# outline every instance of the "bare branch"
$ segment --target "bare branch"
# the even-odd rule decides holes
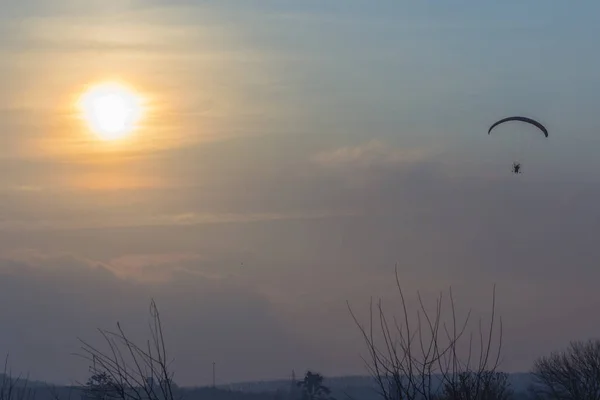
[[[479,325],[479,362],[475,368],[471,367],[471,359],[473,355],[473,334],[469,335],[467,358],[463,360],[460,354],[459,342],[466,331],[471,314],[470,309],[465,320],[459,322],[453,293],[450,287],[449,301],[451,309],[451,328],[442,321],[442,293],[437,299],[434,314],[428,311],[419,292],[417,296],[419,306],[416,314],[417,326],[411,326],[406,298],[402,289],[397,264],[395,268],[396,283],[400,299],[400,306],[402,325],[394,318],[395,333],[391,329],[381,299],[377,307],[379,321],[375,324],[371,300],[369,329],[364,328],[348,303],[348,309],[364,340],[370,357],[363,360],[377,385],[380,396],[385,400],[437,400],[444,399],[461,400],[506,399],[511,393],[506,375],[496,372],[501,352],[502,330],[502,320],[500,319],[500,332],[497,337],[494,333],[497,324],[496,317],[495,285],[493,291],[491,319],[488,332],[484,334],[482,324]],[[446,340],[442,342],[439,332],[442,326],[446,335]],[[381,338],[381,345],[375,337],[375,330]]]
[[[123,400],[175,400],[175,394],[173,380],[173,374],[170,370],[170,363],[167,357],[165,341],[159,311],[153,299],[150,305],[150,339],[142,346],[135,344],[127,335],[119,322],[115,332],[99,329],[101,335],[108,347],[109,351],[103,351],[83,340],[79,339],[82,344],[81,353],[77,355],[91,362],[90,371],[92,375],[86,385],[88,398],[94,400],[118,399]]]

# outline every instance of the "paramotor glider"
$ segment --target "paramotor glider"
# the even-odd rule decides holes
[[[510,117],[504,118],[494,123],[488,130],[489,135],[493,129],[497,126],[503,123],[511,121],[518,121],[528,123],[536,127],[541,130],[545,137],[548,137],[548,132],[546,128],[542,124],[537,121],[527,117],[517,116]]]
[[[489,135],[493,129],[497,126],[506,122],[513,121],[517,121],[527,123],[532,125],[536,127],[543,133],[546,138],[548,138],[548,130],[539,122],[533,119],[527,117],[519,116],[513,116],[504,118],[497,121],[491,125],[488,131]],[[521,174],[521,165],[519,162],[514,162],[512,172],[516,174]]]

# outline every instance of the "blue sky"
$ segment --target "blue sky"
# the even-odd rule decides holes
[[[0,353],[9,349],[16,369],[31,371],[32,377],[57,381],[84,379],[87,368],[71,356],[78,336],[93,337],[95,327],[111,327],[116,320],[128,321],[137,336],[143,334],[148,299],[155,297],[169,322],[178,381],[185,385],[210,382],[212,359],[218,362],[223,381],[285,377],[291,369],[313,368],[328,374],[362,373],[361,340],[346,310],[346,299],[361,308],[373,295],[394,298],[393,269],[397,262],[405,287],[432,296],[452,284],[461,306],[483,312],[493,284],[498,283],[499,306],[506,322],[505,369],[527,371],[535,357],[592,334],[599,326],[590,317],[600,302],[594,283],[597,279],[600,165],[597,110],[600,105],[600,59],[595,51],[600,7],[595,2],[521,1],[488,2],[260,1],[115,1],[30,0],[0,5],[0,271],[0,302],[18,305],[0,312],[0,318],[15,322],[0,334]],[[125,82],[150,101],[151,110],[132,138],[110,144],[99,141],[82,126],[72,108],[73,99],[87,86],[113,77]],[[509,123],[488,137],[486,128],[495,120],[516,113],[539,118],[551,131],[548,141],[531,128]],[[516,156],[523,162],[525,174],[516,178],[509,173]]]

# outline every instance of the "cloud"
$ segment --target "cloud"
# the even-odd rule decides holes
[[[372,140],[368,142],[357,146],[346,146],[333,150],[319,153],[314,157],[314,161],[321,166],[341,169],[356,168],[364,169],[367,168],[389,168],[408,163],[412,163],[420,161],[431,154],[430,152],[422,149],[398,148],[388,145],[378,140]]]
[[[355,146],[345,146],[332,150],[319,152],[311,157],[312,166],[317,168],[313,175],[323,182],[329,181],[330,190],[344,187],[348,188],[353,192],[350,198],[361,199],[359,203],[367,206],[373,202],[365,200],[364,196],[373,196],[378,199],[378,194],[390,190],[386,185],[397,185],[402,188],[419,180],[423,181],[440,178],[445,173],[441,166],[445,159],[438,157],[441,153],[433,147],[426,148],[416,147],[396,147],[380,140],[372,140]]]
[[[282,327],[268,300],[246,285],[232,278],[223,277],[218,279],[192,273],[179,267],[192,259],[166,255],[154,257],[128,256],[106,264],[65,254],[48,254],[32,251],[27,251],[17,255],[5,256],[0,259],[0,300],[5,306],[0,311],[0,319],[11,322],[4,325],[0,338],[0,351],[10,352],[14,371],[30,371],[32,377],[64,382],[67,378],[86,380],[87,367],[71,354],[78,349],[77,336],[101,345],[100,338],[94,330],[98,327],[112,329],[118,320],[136,341],[147,338],[147,311],[150,298],[155,298],[162,313],[171,357],[175,359],[176,381],[186,384],[210,381],[208,369],[213,360],[219,363],[219,372],[230,379],[261,378],[278,375],[280,371],[291,369],[290,362],[302,360],[296,349],[303,347],[303,342]],[[126,264],[148,267],[159,266],[172,269],[171,278],[158,284],[119,278],[110,270]],[[251,338],[252,346],[246,345]]]
[[[128,13],[137,23],[132,24],[131,21],[121,21],[112,19],[108,24],[106,20],[107,15],[96,15],[91,18],[89,12],[80,16],[64,15],[23,18],[19,24],[12,24],[12,40],[2,46],[11,46],[15,48],[24,47],[28,50],[89,53],[99,50],[131,54],[135,52],[161,54],[165,57],[169,55],[185,54],[200,43],[203,37],[200,30],[191,26],[183,26],[160,24],[155,21],[147,21],[144,15],[139,13]],[[156,29],[152,29],[150,25],[153,22]]]
[[[29,218],[25,220],[14,219],[8,216],[0,220],[0,231],[45,231],[120,228],[171,226],[189,226],[209,224],[240,224],[270,221],[285,221],[319,219],[353,216],[354,211],[340,209],[328,211],[293,211],[282,213],[203,213],[193,212],[177,214],[151,215],[140,213],[130,213],[106,215],[99,215],[95,218],[86,218],[82,220],[75,217],[66,220],[62,218],[56,219],[35,219]]]

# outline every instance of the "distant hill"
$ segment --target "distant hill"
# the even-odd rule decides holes
[[[326,377],[325,383],[332,391],[335,398],[342,399],[348,398],[345,393],[352,394],[352,397],[356,397],[362,399],[368,399],[377,397],[375,384],[372,377],[359,375],[359,376]],[[219,385],[220,388],[238,391],[260,393],[282,391],[289,391],[291,379],[281,379],[279,380],[259,381],[243,382]],[[525,392],[532,381],[532,375],[527,373],[510,373],[509,378],[512,387],[515,392]]]
[[[3,373],[0,373],[0,384],[5,382],[7,383],[12,380],[14,383],[15,387],[27,387],[32,388],[45,387],[49,386],[45,382],[33,380],[28,379],[26,375],[17,376],[13,375],[12,377]]]
[[[232,390],[248,392],[262,392],[284,390],[288,390],[290,387],[291,379],[281,379],[277,380],[253,381],[232,383],[220,385],[218,387]],[[336,388],[355,387],[362,387],[372,385],[373,381],[372,377],[368,376],[357,375],[357,376],[326,377],[326,385],[332,389]],[[298,375],[297,380],[303,379]]]
[[[175,399],[196,400],[288,400],[286,396],[283,396],[276,392],[267,391],[265,392],[244,392],[208,387],[181,387],[179,388],[173,388],[173,396]],[[82,400],[86,399],[83,388],[79,386],[56,386],[47,384],[42,382],[38,382],[34,385],[25,387],[25,385],[19,382],[15,388],[16,391],[9,400]],[[0,389],[3,382],[4,381],[0,380]],[[3,398],[0,392],[0,399]],[[7,400],[9,396],[4,396]]]
[[[243,382],[220,385],[216,388],[206,387],[179,387],[177,397],[182,397],[188,400],[289,400],[289,393],[291,386],[291,379]],[[352,399],[365,400],[382,400],[377,392],[374,380],[369,376],[342,376],[340,377],[325,377],[325,383],[332,391],[332,395],[339,400],[348,400]],[[34,397],[24,396],[23,400],[54,400],[58,399],[65,400],[81,400],[82,388],[75,386],[56,386],[37,381],[28,381],[26,390],[36,392]],[[509,380],[513,389],[517,394],[525,392],[532,381],[532,376],[527,373],[514,373],[509,375]],[[16,387],[24,389],[25,381],[18,381]],[[0,373],[0,385],[3,378]],[[300,375],[297,379],[301,379]]]

